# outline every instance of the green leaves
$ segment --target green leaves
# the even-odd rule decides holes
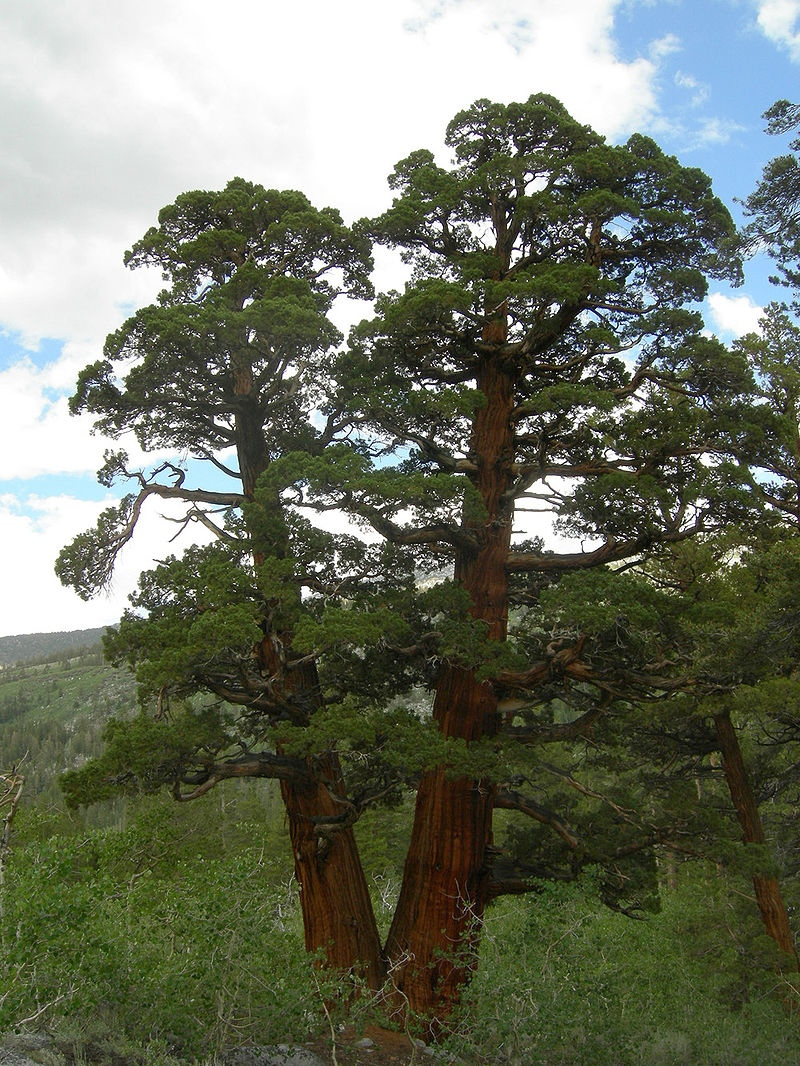
[[[319,654],[332,648],[341,649],[348,647],[363,649],[382,641],[398,642],[408,638],[408,628],[405,622],[387,607],[380,607],[376,610],[367,611],[345,606],[326,606],[317,619],[306,617],[296,625],[294,644],[298,651]]]
[[[70,545],[62,549],[55,564],[56,573],[63,584],[71,586],[84,601],[90,599],[109,584],[118,552],[131,537],[135,523],[136,496],[129,495],[124,497],[118,506],[106,508],[101,514],[95,528],[77,536]]]
[[[708,275],[738,280],[740,268],[731,216],[713,195],[707,176],[665,155],[651,139],[635,136],[624,147],[613,146],[571,118],[559,102],[541,94],[519,104],[501,105],[482,100],[457,116],[448,128],[448,143],[455,151],[455,164],[447,171],[422,149],[399,163],[391,182],[397,194],[391,209],[367,226],[379,242],[399,248],[414,270],[404,292],[387,294],[377,302],[378,317],[353,333],[354,354],[340,369],[364,377],[365,389],[349,401],[352,410],[384,433],[388,448],[405,443],[443,473],[459,470],[463,481],[475,484],[474,462],[494,462],[474,449],[477,420],[492,417],[470,398],[478,392],[487,403],[481,382],[489,364],[502,368],[513,403],[513,438],[503,462],[517,494],[542,477],[575,479],[560,508],[562,520],[573,535],[659,538],[690,526],[722,487],[722,478],[703,470],[704,456],[737,456],[751,380],[744,362],[701,335],[702,319],[688,305],[704,298]],[[409,468],[405,472],[411,499],[417,490]],[[453,513],[445,518],[449,528],[459,524]]]
[[[272,275],[282,274],[307,281],[316,291],[331,295],[323,274],[335,267],[344,271],[345,288],[353,295],[363,298],[369,295],[369,249],[363,240],[356,242],[343,224],[338,212],[328,207],[318,212],[301,192],[269,190],[236,177],[220,192],[195,191],[183,194],[159,213],[159,226],[153,228],[126,254],[125,261],[128,266],[157,265],[162,269],[165,279],[173,284],[173,292],[165,290],[162,303],[205,297],[206,287],[238,286],[239,269],[247,263]],[[237,294],[240,302],[254,293],[240,287]]]
[[[92,760],[79,770],[70,770],[61,776],[60,784],[68,805],[72,808],[105,800],[122,793],[151,793],[180,781],[189,768],[202,764],[203,755],[212,760],[215,755],[230,745],[230,738],[217,710],[211,708],[200,711],[184,708],[171,716],[157,720],[145,713],[130,721],[110,720],[105,733],[105,749],[101,757]]]
[[[778,263],[780,277],[771,279],[796,290],[800,281],[798,266],[800,259],[800,165],[797,154],[800,149],[800,139],[796,137],[788,145],[790,152],[777,156],[765,166],[758,186],[745,201],[745,209],[751,220],[744,232],[745,239],[753,252],[765,248]],[[780,99],[762,116],[767,119],[767,132],[773,135],[782,135],[797,131],[800,116],[797,105]]]
[[[370,296],[368,239],[346,228],[336,210],[316,210],[300,192],[270,190],[236,178],[221,192],[196,191],[184,194],[160,213],[159,221],[126,256],[128,266],[159,266],[168,285],[156,304],[141,309],[106,340],[105,360],[83,370],[71,406],[73,413],[85,410],[98,416],[98,427],[114,436],[133,430],[143,448],[174,448],[202,458],[230,445],[243,450],[243,404],[252,406],[249,417],[261,432],[271,423],[265,455],[278,454],[290,432],[313,438],[309,420],[316,391],[314,369],[341,337],[326,315],[340,292],[362,299]],[[119,368],[125,361],[132,364],[124,376]],[[248,459],[263,464],[263,453]]]

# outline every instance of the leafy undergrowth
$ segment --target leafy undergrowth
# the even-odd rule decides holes
[[[0,1031],[43,1029],[75,1035],[75,1046],[117,1048],[113,1056],[148,1064],[208,1059],[242,1045],[306,1044],[337,1063],[434,1061],[404,1035],[386,1032],[379,1003],[366,999],[346,1008],[340,990],[324,983],[304,955],[297,892],[276,834],[255,822],[239,823],[234,841],[209,832],[207,807],[202,837],[184,810],[154,801],[124,830],[47,833],[41,817],[24,819],[5,879],[0,928]],[[590,1066],[705,1066],[789,1066],[800,1063],[800,1023],[786,1012],[769,948],[746,913],[750,904],[717,872],[697,869],[664,897],[662,911],[639,922],[603,908],[591,878],[578,886],[544,886],[538,895],[497,904],[486,921],[480,967],[459,1017],[441,1042],[442,1061],[470,1064],[586,1064]],[[375,875],[376,901],[387,912],[392,902],[392,871]]]
[[[788,1066],[800,1063],[800,1018],[782,1006],[781,992],[790,991],[772,968],[771,944],[764,945],[754,924],[748,944],[732,937],[726,885],[713,876],[695,879],[680,890],[666,894],[661,913],[637,921],[603,908],[590,881],[580,886],[546,885],[539,896],[506,902],[488,919],[479,972],[471,987],[462,1021],[447,1044],[467,1061],[530,1064],[584,1064],[588,1066]]]

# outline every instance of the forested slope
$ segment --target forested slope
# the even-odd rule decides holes
[[[104,627],[88,629],[4,636],[0,638],[0,667],[21,663],[30,663],[38,660],[44,662],[66,652],[76,655],[98,645],[105,631]]]
[[[64,651],[4,669],[0,681],[0,743],[5,767],[25,756],[25,793],[14,826],[3,899],[5,919],[0,938],[0,1030],[43,1023],[81,1048],[100,1047],[121,1060],[117,1049],[146,1048],[162,1062],[203,1057],[241,1043],[295,1042],[316,1037],[332,1021],[365,1024],[381,1017],[378,1000],[349,1005],[314,972],[297,949],[301,922],[283,814],[275,782],[226,782],[212,797],[177,805],[166,796],[123,799],[67,814],[58,786],[59,772],[99,753],[108,717],[135,715],[135,685],[130,673],[109,667],[96,647],[72,656]],[[637,922],[602,905],[602,883],[591,874],[578,885],[543,885],[535,900],[506,900],[487,917],[481,970],[448,1043],[457,1062],[672,1063],[796,1063],[794,1024],[783,1014],[769,966],[770,945],[761,931],[740,870],[663,859],[659,866],[660,910]],[[407,806],[369,811],[356,828],[381,925],[388,923],[397,892],[412,814]],[[713,780],[697,780],[697,795],[716,789]],[[323,995],[338,1000],[326,1022]],[[340,1043],[338,1062],[356,1062]]]
[[[134,711],[136,704],[135,681],[129,671],[112,667],[104,661],[102,649],[98,642],[99,630],[83,630],[72,633],[44,634],[3,638],[2,653],[14,659],[14,665],[4,665],[0,671],[0,769],[24,762],[26,800],[37,798],[52,804],[61,804],[58,776],[66,770],[78,766],[101,751],[103,729],[111,716],[126,716]]]

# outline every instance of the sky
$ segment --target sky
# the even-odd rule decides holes
[[[159,291],[159,275],[123,267],[123,253],[154,223],[160,208],[188,189],[219,189],[236,175],[272,188],[300,188],[317,206],[334,205],[348,221],[382,211],[391,200],[386,178],[397,161],[419,147],[441,150],[445,126],[452,116],[481,97],[508,103],[544,91],[561,99],[574,116],[618,143],[634,132],[648,133],[685,164],[705,170],[737,219],[767,160],[786,148],[781,140],[764,135],[762,114],[776,99],[800,100],[800,0],[293,0],[113,0],[0,0],[0,636],[111,625],[119,618],[140,571],[176,548],[158,503],[121,559],[111,591],[86,604],[59,584],[52,569],[58,551],[118,497],[97,484],[95,475],[109,442],[91,432],[91,421],[68,415],[67,403],[80,368],[100,358],[105,336]],[[706,326],[725,341],[756,328],[761,307],[776,295],[767,282],[768,264],[748,263],[745,286],[734,291],[713,283],[706,306]]]

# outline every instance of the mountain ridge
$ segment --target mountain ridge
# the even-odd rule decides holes
[[[84,650],[99,645],[108,627],[101,627],[88,629],[44,632],[6,636],[0,637],[0,666],[18,665],[52,655],[56,656],[64,652]]]

